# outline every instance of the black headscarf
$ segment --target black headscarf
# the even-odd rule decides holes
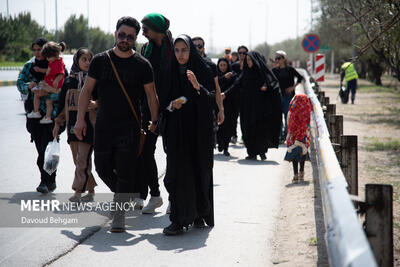
[[[230,63],[227,58],[224,58],[222,57],[218,59],[217,66],[218,76],[220,76],[228,72],[231,72],[232,70],[231,64]],[[221,61],[225,61],[226,62],[228,67],[227,69],[228,70],[223,73],[221,72],[219,68],[219,64]]]
[[[79,82],[78,85],[78,89],[82,88],[87,72],[81,70],[79,66],[79,59],[80,59],[82,55],[89,53],[93,59],[93,54],[88,48],[82,47],[76,51],[76,52],[73,57],[73,63],[71,69],[71,76],[75,76],[76,80],[77,78]]]
[[[252,59],[253,63],[253,68],[248,68],[246,59],[244,62],[244,73],[251,74],[249,75],[256,74],[253,72],[259,72],[265,81],[267,86],[269,90],[278,91],[279,93],[279,83],[277,79],[266,63],[265,58],[256,51],[250,51],[247,55]]]
[[[205,61],[198,52],[193,43],[191,38],[185,34],[180,34],[174,41],[174,47],[177,41],[184,41],[190,50],[189,59],[185,66],[180,65],[174,54],[171,59],[168,67],[166,72],[164,88],[162,91],[162,95],[160,101],[160,106],[163,110],[169,105],[170,101],[175,99],[181,96],[181,92],[178,91],[180,87],[180,80],[181,72],[188,70],[191,70],[195,75],[199,83],[205,87],[210,93],[215,92],[215,84],[213,80],[213,75],[211,70]]]

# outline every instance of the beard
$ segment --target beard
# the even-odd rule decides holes
[[[116,45],[119,50],[123,52],[126,52],[132,49],[133,49],[134,45],[134,44],[131,45],[127,42],[118,42]]]

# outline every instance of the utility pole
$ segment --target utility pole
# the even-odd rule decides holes
[[[6,4],[7,2],[7,19],[9,16],[9,4],[8,0],[7,0]]]
[[[214,53],[213,40],[213,15],[211,15],[210,20],[210,33],[209,42],[210,42],[209,49],[210,47],[209,51],[210,53]]]
[[[43,25],[45,29],[46,27],[46,4],[45,0],[43,0]]]
[[[299,0],[296,0],[296,39],[300,38],[299,37]]]
[[[269,19],[268,12],[268,1],[265,1],[266,9],[266,13],[265,20],[266,18],[265,25],[266,25],[265,28],[265,40],[264,53],[266,59],[268,56],[268,17]]]
[[[57,6],[57,0],[55,0],[55,18],[56,22],[55,20],[56,24],[55,34],[56,36],[55,35],[56,39],[56,43],[57,42],[59,41],[58,34],[58,14],[57,9],[58,11]]]
[[[87,44],[89,46],[87,46],[89,50],[90,44],[90,35],[89,20],[89,0],[87,0]]]

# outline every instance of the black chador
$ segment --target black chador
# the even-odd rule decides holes
[[[258,154],[265,160],[265,154],[269,148],[277,148],[279,145],[279,137],[282,117],[281,104],[278,81],[266,64],[259,52],[252,51],[246,56],[251,58],[253,65],[250,69],[245,58],[243,71],[239,77],[231,87],[224,93],[228,96],[238,90],[240,95],[240,120],[244,143],[247,149],[248,158],[255,159]],[[260,89],[264,86],[268,87],[265,92]]]
[[[236,103],[237,101],[236,96],[230,95],[224,99],[224,107],[225,119],[223,123],[219,127],[217,134],[218,149],[221,153],[221,151],[227,151],[231,137],[235,134],[235,130],[237,118]],[[219,66],[220,62],[225,61],[228,67],[226,71],[222,72],[218,67],[218,75],[219,83],[222,92],[226,91],[227,89],[231,87],[237,77],[237,73],[233,73],[229,78],[225,78],[225,74],[233,71],[229,62],[226,58],[220,58],[217,65]]]
[[[174,54],[167,69],[165,87],[162,91],[160,100],[160,107],[166,123],[163,133],[167,158],[167,165],[164,183],[170,197],[171,205],[170,219],[172,223],[170,227],[174,224],[180,229],[196,221],[206,222],[208,226],[214,226],[213,197],[213,115],[212,110],[215,103],[215,86],[211,71],[195,48],[190,38],[186,35],[179,35],[175,41],[184,41],[190,50],[190,58],[186,65],[180,65]],[[167,108],[171,101],[183,96],[188,100],[180,109],[168,111]],[[200,85],[200,91],[196,91],[187,77],[187,70],[191,70],[195,75]]]

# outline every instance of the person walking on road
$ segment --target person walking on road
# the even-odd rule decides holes
[[[280,135],[281,141],[285,140],[287,132],[287,113],[288,115],[290,101],[291,101],[295,94],[295,88],[301,83],[304,78],[297,72],[295,68],[292,67],[287,64],[287,59],[286,52],[280,50],[275,52],[275,61],[277,65],[276,67],[272,69],[272,70],[279,82],[281,95],[282,110],[284,115],[284,126],[281,130],[281,134]],[[297,79],[295,84],[295,78]]]
[[[234,127],[233,125],[234,130],[233,134],[231,138],[231,143],[236,144],[237,142],[238,135],[237,134],[237,122],[239,117],[240,105],[239,89],[237,93],[231,95],[232,102],[234,103],[233,106],[233,113]],[[232,69],[234,73],[238,76],[240,75],[243,69],[244,63],[244,61],[248,52],[249,51],[247,47],[243,45],[242,45],[238,47],[237,53],[239,58],[236,62],[232,64]]]
[[[183,230],[193,223],[195,227],[214,226],[213,189],[213,116],[212,109],[215,104],[215,95],[211,92],[215,91],[215,85],[211,71],[196,49],[190,37],[186,35],[179,35],[174,42],[174,55],[167,70],[167,78],[160,99],[160,107],[165,116],[166,122],[164,135],[167,158],[167,164],[164,182],[171,202],[170,225],[162,231],[167,235],[175,235],[183,233]]]
[[[346,91],[345,89],[342,98],[341,96],[342,103],[347,104],[348,102],[350,90],[351,92],[351,103],[354,104],[357,87],[357,85],[358,75],[353,63],[351,62],[346,62],[343,58],[340,62],[341,67],[340,68],[340,87],[341,89],[343,82],[343,78],[346,82]]]
[[[285,156],[285,160],[292,162],[294,175],[292,182],[296,183],[304,181],[304,169],[305,161],[307,158],[307,154],[308,148],[310,144],[310,135],[309,131],[310,123],[311,110],[312,110],[311,102],[305,94],[298,94],[291,100],[290,107],[288,117],[288,133],[286,143],[288,150]],[[300,173],[298,170],[298,166],[300,163]]]
[[[79,48],[73,58],[73,63],[70,76],[66,79],[62,87],[59,99],[59,112],[55,120],[55,125],[53,131],[53,137],[57,139],[60,133],[60,128],[66,124],[67,134],[68,138],[67,141],[70,146],[75,167],[75,172],[72,187],[75,193],[69,200],[73,202],[88,201],[93,201],[93,197],[95,193],[94,189],[96,185],[92,172],[92,160],[94,129],[96,114],[97,103],[91,99],[88,107],[88,111],[85,115],[85,119],[87,127],[85,136],[83,136],[83,140],[79,140],[74,133],[74,127],[77,119],[78,103],[79,98],[89,67],[90,62],[93,57],[92,52],[86,48]],[[81,195],[88,190],[88,194],[82,197]]]
[[[172,55],[172,36],[169,30],[170,23],[168,19],[159,13],[149,13],[142,20],[143,35],[148,39],[148,42],[142,46],[141,54],[150,61],[153,68],[155,85],[157,95],[160,95],[163,79],[167,65]],[[157,166],[154,155],[156,149],[157,135],[147,130],[151,120],[151,114],[147,104],[146,94],[142,100],[141,110],[142,114],[142,128],[146,130],[146,138],[142,154],[140,158],[139,173],[139,182],[144,182],[144,184],[139,186],[140,190],[140,199],[136,200],[136,206],[143,206],[144,201],[147,197],[149,187],[151,196],[148,203],[142,210],[142,214],[152,214],[156,208],[162,206],[163,201],[160,195]],[[156,120],[151,123],[157,123]]]
[[[116,44],[113,48],[96,55],[91,62],[85,83],[79,98],[77,122],[74,128],[75,134],[79,140],[83,140],[83,136],[88,133],[85,117],[93,90],[96,86],[98,106],[94,131],[94,150],[96,170],[100,177],[114,194],[114,200],[120,207],[129,202],[132,191],[132,184],[135,184],[137,167],[137,158],[140,152],[142,136],[140,123],[141,115],[139,111],[140,99],[145,92],[146,94],[151,114],[151,119],[154,123],[158,117],[158,100],[154,85],[152,68],[149,62],[133,49],[138,34],[140,30],[140,23],[132,17],[123,17],[118,20],[115,33],[114,33]],[[125,232],[125,209],[118,208],[113,214],[111,232]],[[154,133],[156,125],[152,122],[148,129]]]
[[[224,122],[220,125],[218,130],[217,135],[218,150],[226,156],[230,156],[228,151],[229,145],[230,140],[234,133],[234,127],[236,127],[236,123],[237,117],[235,117],[236,99],[231,96],[224,99],[224,104],[225,118]],[[219,83],[221,87],[222,92],[228,89],[234,82],[237,77],[237,74],[232,72],[231,66],[227,58],[220,58],[217,65],[218,67],[218,73]]]
[[[48,61],[41,53],[42,47],[49,41],[41,36],[40,38],[35,39],[31,45],[34,57],[25,64],[18,77],[17,84],[17,88],[25,100],[24,104],[26,113],[28,114],[33,111],[33,94],[31,89],[38,85],[44,78],[45,74],[39,70],[48,68]],[[39,186],[35,189],[39,192],[45,194],[49,192],[53,192],[56,188],[56,171],[49,175],[43,168],[45,151],[48,143],[53,140],[52,130],[54,126],[54,123],[46,124],[41,124],[38,118],[27,118],[26,127],[31,136],[31,142],[34,142],[37,152],[38,152],[37,163],[41,176],[40,175],[41,180]],[[41,97],[39,110],[42,117],[46,112],[46,108],[45,99]],[[44,90],[39,90],[34,93],[40,96],[46,96],[50,94]],[[55,117],[58,107],[57,102],[55,102],[53,108],[52,117]]]
[[[257,51],[252,51],[247,54],[242,73],[232,86],[224,92],[227,97],[239,90],[240,96],[240,122],[244,143],[247,149],[248,156],[245,158],[251,160],[255,160],[258,154],[262,160],[266,160],[266,154],[269,148],[277,148],[279,145],[279,132],[282,120],[282,116],[278,81],[272,72],[267,66],[265,61]]]

